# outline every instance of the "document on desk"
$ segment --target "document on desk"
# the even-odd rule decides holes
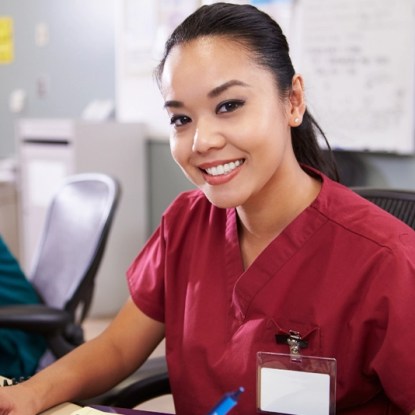
[[[83,407],[70,402],[66,402],[59,405],[53,407],[39,414],[40,415],[101,415],[108,413],[91,407]],[[0,386],[4,386],[6,387],[12,385],[13,381],[7,378],[0,375]]]
[[[71,415],[77,413],[80,409],[81,411],[82,407],[72,403],[66,402],[51,408],[45,411],[38,415]]]

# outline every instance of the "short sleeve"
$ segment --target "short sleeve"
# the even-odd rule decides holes
[[[161,322],[165,321],[165,294],[164,285],[165,242],[163,236],[163,232],[164,226],[162,222],[148,241],[142,250],[132,263],[127,271],[127,281],[132,299],[139,309],[151,318]]]
[[[18,378],[22,376],[31,376],[36,370],[40,358],[46,349],[46,343],[43,336],[12,329],[0,329],[0,373],[5,376]],[[16,259],[11,253],[0,236],[0,306],[27,304],[36,304],[40,303],[40,299],[29,281],[27,280]]]
[[[385,313],[384,324],[378,324],[376,328],[379,331],[384,331],[384,335],[370,366],[378,376],[387,395],[397,405],[408,413],[415,409],[415,356],[413,346],[415,342],[415,308],[414,303],[415,297],[415,260],[414,255],[415,245],[413,236],[407,239],[408,245],[404,244],[398,253],[391,254],[382,266],[382,276],[374,281],[373,291],[383,293],[373,305],[376,313],[381,314]]]
[[[36,304],[40,302],[40,300],[34,289],[30,283],[26,278],[17,261],[11,253],[1,237],[0,238],[0,305],[31,304]]]

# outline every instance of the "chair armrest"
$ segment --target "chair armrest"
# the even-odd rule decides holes
[[[116,407],[129,408],[133,408],[138,405],[151,399],[171,393],[168,372],[162,372],[134,382],[109,398],[107,400],[105,404]]]
[[[0,328],[10,328],[28,331],[33,331],[39,333],[48,334],[61,329],[71,321],[71,317],[66,311],[49,307],[41,304],[35,305],[28,305],[0,306]]]

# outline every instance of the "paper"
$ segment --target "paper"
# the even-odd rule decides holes
[[[260,375],[260,398],[259,407],[263,411],[297,415],[328,415],[330,410],[330,376],[327,374],[268,368],[261,368]]]
[[[296,54],[300,61],[297,70],[304,75],[306,95],[310,111],[315,117],[326,134],[331,145],[336,149],[410,153],[414,151],[414,110],[415,24],[413,0],[401,0],[394,2],[387,0],[309,0],[301,2],[299,50]]]
[[[39,415],[103,415],[108,413],[97,409],[88,406],[84,407],[68,402],[63,402],[65,403],[60,404],[40,413]],[[7,378],[0,375],[0,383],[1,387],[5,381],[9,384],[11,384],[11,380]]]
[[[81,408],[81,407],[75,404],[66,402],[59,405],[53,407],[45,411],[40,413],[39,415],[70,415]]]
[[[0,16],[0,64],[9,64],[13,62],[14,55],[13,32],[13,21],[11,17]]]

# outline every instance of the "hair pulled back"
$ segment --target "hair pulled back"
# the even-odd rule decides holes
[[[289,55],[289,46],[280,26],[267,14],[251,5],[239,5],[228,3],[220,2],[210,5],[202,6],[189,16],[175,29],[166,43],[163,57],[155,72],[156,79],[160,83],[166,60],[173,47],[206,36],[221,36],[226,37],[238,43],[244,48],[256,59],[256,63],[272,72],[282,98],[288,97],[292,89],[292,81],[295,71]],[[331,152],[329,144],[321,128],[306,109],[301,125],[292,128],[292,143],[295,155],[299,163],[308,165],[321,171],[333,179],[338,180],[338,173]],[[319,146],[317,138],[318,132],[326,142],[330,157],[324,157],[323,153]]]

